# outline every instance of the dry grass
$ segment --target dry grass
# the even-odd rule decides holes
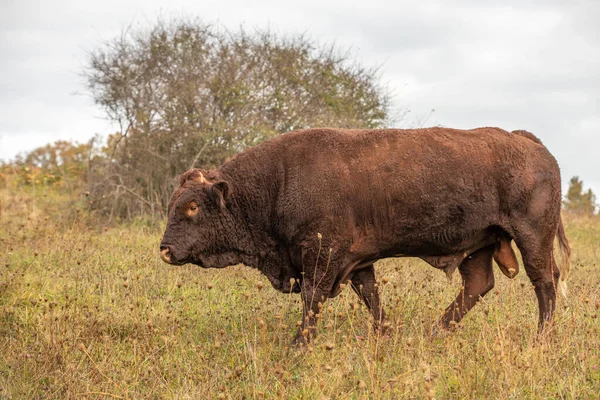
[[[0,398],[300,398],[304,399],[389,398],[598,398],[600,391],[600,269],[599,260],[600,222],[596,220],[569,220],[567,229],[574,251],[569,300],[560,302],[553,331],[543,339],[536,336],[537,305],[531,284],[522,272],[513,282],[496,273],[497,287],[471,312],[456,331],[436,338],[429,335],[433,324],[458,291],[458,277],[450,284],[443,274],[416,260],[406,259],[380,262],[377,268],[380,277],[387,276],[390,282],[383,286],[383,297],[393,328],[388,338],[374,337],[366,310],[351,290],[326,303],[316,340],[308,352],[288,351],[297,321],[301,318],[299,297],[276,293],[259,272],[239,266],[221,270],[202,270],[191,266],[171,267],[160,262],[157,249],[162,229],[140,223],[106,229],[88,224],[86,213],[72,210],[82,203],[69,204],[69,198],[51,191],[0,190],[2,205],[0,239],[3,250],[0,265]]]

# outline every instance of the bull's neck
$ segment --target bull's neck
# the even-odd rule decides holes
[[[255,236],[270,235],[273,222],[275,205],[277,198],[279,185],[277,169],[275,165],[276,159],[261,157],[252,151],[242,154],[225,164],[220,169],[221,177],[230,183],[230,191],[231,211],[239,224],[246,228]]]
[[[274,285],[275,274],[290,263],[274,238],[272,230],[277,190],[276,174],[269,171],[268,165],[259,165],[251,160],[243,160],[243,164],[232,162],[224,165],[220,171],[221,177],[229,183],[231,192],[229,198],[229,210],[237,231],[231,244],[239,253],[241,262],[251,267],[257,268],[267,275]]]

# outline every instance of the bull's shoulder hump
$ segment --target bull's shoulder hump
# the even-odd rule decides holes
[[[494,127],[483,127],[479,128],[476,128],[468,131],[478,134],[486,134],[499,135],[510,139],[514,139],[516,137],[521,138],[525,138],[534,142],[534,143],[542,145],[543,144],[541,140],[531,132],[524,130],[514,130],[510,132],[500,128]]]
[[[528,139],[538,144],[543,145],[542,141],[536,136],[532,133],[528,131],[524,130],[515,130],[511,132],[511,133]]]

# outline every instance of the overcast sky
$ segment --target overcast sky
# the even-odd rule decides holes
[[[364,64],[371,66],[382,65],[383,81],[395,92],[394,107],[411,111],[399,127],[412,126],[425,117],[425,124],[469,129],[480,126],[498,126],[508,130],[526,129],[539,136],[560,162],[564,181],[577,174],[600,195],[600,0],[442,1],[384,1],[370,0],[353,3],[347,0],[255,1],[104,0],[91,2],[78,0],[0,0],[0,159],[7,160],[19,153],[59,139],[86,140],[98,133],[104,135],[115,130],[85,93],[83,80],[79,74],[86,61],[86,51],[118,35],[127,24],[137,28],[151,25],[159,18],[190,16],[231,28],[269,28],[278,33],[305,33],[321,43],[334,42],[351,51]]]

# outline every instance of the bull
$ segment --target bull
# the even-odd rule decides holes
[[[458,322],[494,286],[493,259],[504,274],[513,279],[520,266],[510,243],[515,242],[521,253],[525,270],[535,289],[539,308],[539,331],[552,319],[555,307],[557,287],[566,288],[570,250],[561,219],[561,186],[560,171],[556,160],[537,137],[526,131],[508,132],[498,128],[463,130],[443,128],[367,130],[312,129],[287,133],[242,152],[215,170],[193,169],[182,174],[168,206],[168,222],[160,247],[161,260],[174,265],[191,263],[204,268],[222,268],[240,263],[259,269],[277,290],[302,294],[303,319],[295,340],[300,343],[307,343],[314,334],[317,317],[325,299],[337,296],[348,283],[372,313],[376,330],[385,325],[385,313],[381,306],[374,266],[377,260],[390,257],[418,257],[449,274],[458,269],[462,278],[461,292],[446,309],[438,324],[444,329]],[[560,270],[553,254],[555,237],[564,255]]]

